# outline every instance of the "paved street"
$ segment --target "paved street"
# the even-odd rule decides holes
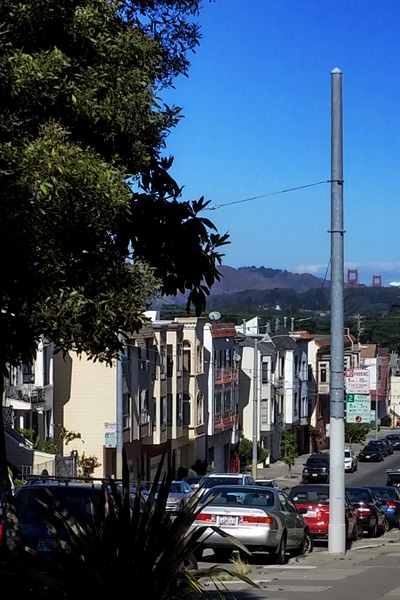
[[[327,542],[317,542],[313,553],[307,557],[291,558],[286,566],[276,566],[269,564],[268,556],[260,554],[250,558],[249,563],[252,570],[248,576],[259,585],[259,590],[235,580],[224,582],[225,586],[238,600],[264,598],[271,600],[309,600],[315,594],[323,594],[324,600],[348,599],[355,600],[400,600],[400,530],[392,530],[378,539],[365,538],[352,544],[345,556],[333,556],[327,553]],[[357,472],[346,474],[346,485],[386,484],[386,468],[400,468],[400,452],[396,452],[380,463],[359,463]],[[283,487],[291,487],[299,483],[303,464],[307,457],[300,457],[292,479],[288,481],[284,466],[278,464],[272,466],[265,477],[274,471],[277,482]],[[216,562],[212,551],[206,551],[203,562],[198,566],[207,567]],[[229,568],[233,566],[229,563],[220,563]],[[388,432],[382,431],[381,438]]]

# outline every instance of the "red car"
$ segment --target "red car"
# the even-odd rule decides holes
[[[306,509],[306,513],[302,515],[306,521],[308,525],[313,538],[328,539],[329,517],[329,485],[320,484],[312,485],[307,484],[293,487],[289,493],[290,498],[294,503],[297,509]],[[353,508],[346,495],[345,504],[345,512],[347,535],[347,539],[352,540],[360,539],[362,536],[362,528],[360,524],[357,510]]]

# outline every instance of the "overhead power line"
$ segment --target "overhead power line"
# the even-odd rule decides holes
[[[261,195],[230,202],[208,206],[208,207],[203,210],[216,210],[227,206],[234,205],[251,201],[272,196],[290,192],[311,187],[329,183],[332,183],[333,180],[325,180],[322,181],[295,187],[282,190]]]

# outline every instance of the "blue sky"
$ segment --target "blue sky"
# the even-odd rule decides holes
[[[393,0],[216,0],[214,4],[205,0],[199,19],[203,37],[196,54],[191,56],[189,78],[180,77],[175,83],[176,89],[160,94],[166,102],[182,106],[185,117],[168,138],[166,153],[176,156],[172,174],[184,187],[184,199],[196,199],[203,195],[216,205],[330,179],[330,71],[337,66],[343,71],[345,254],[345,267],[358,268],[361,281],[370,285],[373,274],[381,274],[384,284],[400,279],[399,233],[400,91],[400,1]],[[330,184],[319,186],[206,212],[222,234],[227,230],[232,238],[223,263],[231,266],[256,265],[324,275],[330,255]]]

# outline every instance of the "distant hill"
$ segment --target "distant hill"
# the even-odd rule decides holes
[[[215,283],[210,295],[229,294],[250,290],[292,289],[298,292],[304,292],[308,290],[321,287],[323,283],[323,279],[307,273],[293,273],[276,269],[261,267],[241,267],[237,269],[224,265],[218,268],[222,276],[220,281]],[[329,282],[325,282],[325,286],[329,287]]]

